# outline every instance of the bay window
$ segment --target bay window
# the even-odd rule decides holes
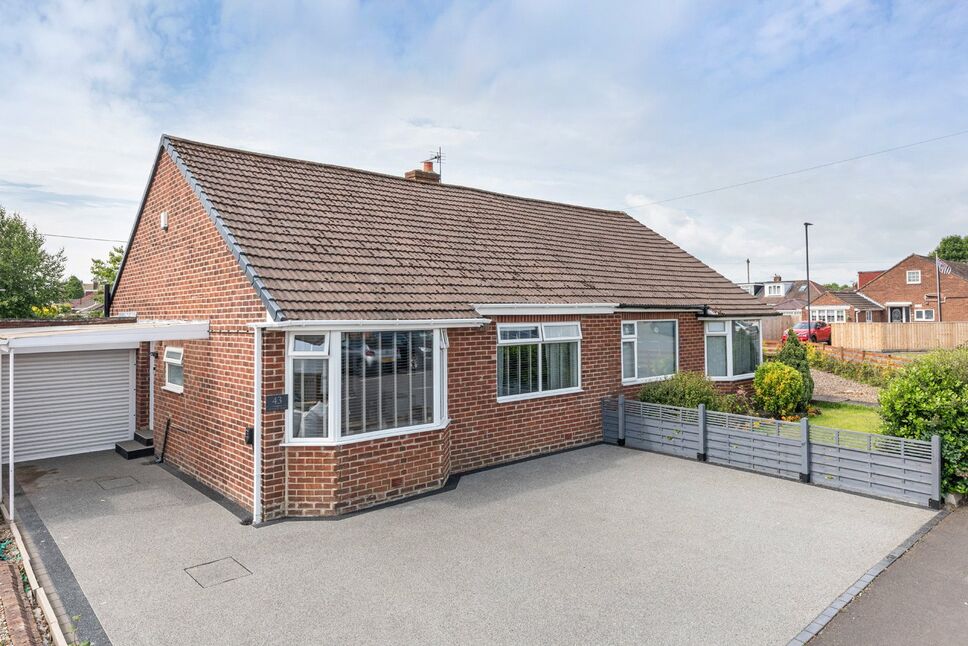
[[[446,330],[421,330],[298,332],[289,334],[287,357],[287,390],[289,394],[289,416],[287,422],[287,441],[295,443],[341,443],[435,428],[445,423],[444,370],[446,347]]]
[[[678,367],[678,326],[676,320],[642,320],[622,322],[622,377],[624,383],[637,383],[664,379],[676,374]]]
[[[581,332],[579,323],[546,323],[542,324],[502,324],[498,326],[497,371],[498,399],[504,400],[572,392],[580,388],[580,346]]]
[[[747,378],[751,377],[761,361],[760,320],[717,320],[705,322],[705,339],[706,375],[715,380],[725,380]]]

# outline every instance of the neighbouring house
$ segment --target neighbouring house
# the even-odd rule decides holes
[[[807,280],[783,280],[780,275],[774,275],[773,280],[766,282],[760,282],[738,283],[739,287],[756,298],[762,303],[771,307],[779,314],[798,317],[805,316],[805,310],[808,299]],[[810,299],[814,300],[827,292],[826,287],[810,280]]]
[[[254,522],[283,517],[338,515],[443,487],[451,475],[543,453],[594,443],[601,438],[601,401],[605,395],[633,394],[644,384],[684,371],[704,372],[728,390],[748,384],[761,358],[760,321],[775,312],[698,260],[626,214],[442,184],[430,163],[401,177],[214,146],[165,136],[161,142],[109,304],[111,315],[136,317],[138,322],[51,335],[18,331],[0,339],[0,352],[57,342],[63,348],[142,340],[129,359],[136,394],[131,400],[132,425],[154,427],[155,451],[176,468],[251,510]],[[118,355],[119,372],[128,359]]]
[[[69,302],[71,307],[72,313],[77,314],[89,314],[103,308],[103,304],[98,298],[98,293],[94,291],[88,291],[86,289],[84,294],[81,298],[73,299]]]
[[[858,278],[856,286],[857,289],[861,289],[872,280],[884,272],[884,270],[870,270],[868,271],[858,271]]]
[[[859,293],[868,299],[882,306],[882,311],[876,312],[873,321],[888,322],[929,322],[938,320],[937,274],[934,258],[918,254],[911,254],[892,267],[874,277],[866,276],[866,272],[860,272],[858,277]],[[950,272],[940,274],[941,294],[941,319],[948,321],[968,321],[968,263],[944,261]]]
[[[830,323],[841,322],[871,322],[879,320],[883,317],[884,307],[858,291],[829,291],[819,297],[811,303],[811,315],[813,320]],[[803,314],[803,320],[807,319],[807,313],[805,308]]]

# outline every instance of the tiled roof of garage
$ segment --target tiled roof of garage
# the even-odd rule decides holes
[[[566,304],[618,303],[623,306],[664,308],[709,306],[716,315],[769,315],[773,312],[723,276],[625,213],[510,196],[467,187],[415,181],[382,174],[219,147],[166,136],[163,142],[214,208],[229,240],[234,242],[257,286],[264,285],[264,298],[278,306],[281,319],[398,319],[475,317],[474,304],[503,303]]]

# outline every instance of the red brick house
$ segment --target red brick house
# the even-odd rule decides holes
[[[913,253],[889,269],[872,278],[868,276],[858,276],[864,280],[860,293],[869,299],[883,306],[883,311],[872,320],[883,322],[929,322],[941,319],[945,321],[968,321],[968,263],[944,261],[950,272],[940,274],[942,300],[940,318],[938,312],[937,276],[934,258]]]
[[[254,522],[289,516],[333,516],[440,488],[454,474],[600,440],[600,399],[685,370],[704,372],[728,388],[748,382],[761,358],[759,320],[773,311],[681,249],[624,213],[516,197],[441,183],[430,165],[399,177],[207,145],[164,136],[111,298],[111,314],[134,313],[140,319],[207,320],[208,339],[145,346],[139,352],[138,419],[143,424],[154,419],[156,448],[170,464],[253,511]]]
[[[829,291],[812,301],[810,311],[813,320],[830,323],[841,322],[871,322],[879,320],[883,317],[884,307],[857,291]],[[802,319],[807,321],[807,310],[803,309]]]

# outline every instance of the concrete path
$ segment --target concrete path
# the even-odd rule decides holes
[[[968,509],[962,508],[947,516],[928,534],[882,574],[858,597],[841,611],[818,636],[809,642],[811,646],[851,646],[859,644],[876,644],[883,646],[921,644],[964,646],[968,641]]]
[[[143,461],[125,461],[111,453],[48,460],[19,469],[25,494],[48,529],[113,644],[401,644],[405,643],[518,644],[656,643],[669,644],[786,644],[868,569],[934,515],[929,511],[672,457],[600,445],[462,477],[457,489],[338,521],[288,522],[257,528],[242,526],[230,512],[157,466]]]

